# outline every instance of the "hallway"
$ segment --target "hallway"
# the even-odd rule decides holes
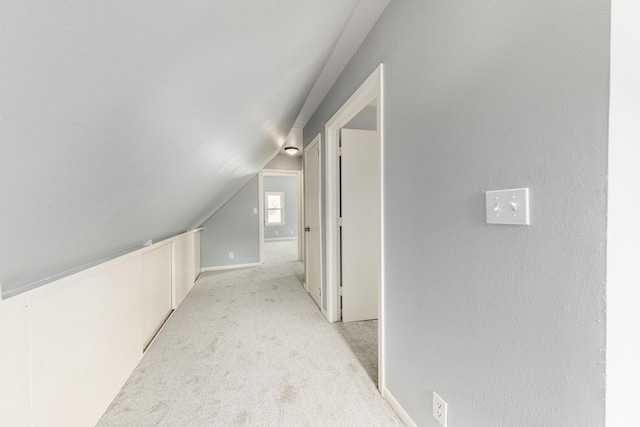
[[[262,267],[206,273],[169,321],[101,420],[98,426],[226,426],[230,425],[299,426],[333,425],[338,426],[398,426],[402,425],[380,395],[365,370],[355,357],[336,326],[327,323],[301,285],[303,270],[301,262],[289,261],[268,263]]]

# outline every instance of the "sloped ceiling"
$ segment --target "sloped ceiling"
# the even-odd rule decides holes
[[[247,0],[133,1],[5,0],[0,7],[0,277],[5,296],[18,293],[56,276],[113,254],[197,226],[229,198],[278,152],[345,28],[361,2],[357,0]]]

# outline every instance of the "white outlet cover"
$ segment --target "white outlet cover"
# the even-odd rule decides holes
[[[229,252],[229,259],[234,259],[234,254],[233,252]]]
[[[520,188],[516,189],[491,191],[486,191],[486,219],[488,224],[530,225],[529,202],[529,188]]]
[[[253,213],[256,214],[258,213],[258,209],[257,208],[253,208]]]
[[[433,390],[433,415],[443,427],[447,427],[447,403]]]

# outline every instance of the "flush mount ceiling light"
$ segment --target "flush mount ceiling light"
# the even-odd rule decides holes
[[[290,147],[285,147],[284,150],[287,154],[293,155],[297,153],[298,152],[298,148],[297,147],[289,146]]]

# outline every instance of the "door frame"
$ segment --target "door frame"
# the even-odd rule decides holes
[[[340,320],[339,286],[340,270],[340,256],[339,247],[340,243],[339,228],[340,191],[339,172],[339,140],[340,130],[361,111],[377,99],[377,125],[378,141],[380,196],[380,285],[378,293],[378,389],[383,392],[385,384],[384,368],[385,318],[385,307],[384,303],[385,287],[384,264],[384,178],[383,157],[384,137],[383,64],[380,64],[373,72],[340,108],[325,125],[326,147],[326,166],[325,170],[326,200],[326,281],[327,303],[326,314],[328,322],[335,322]]]
[[[310,150],[317,145],[319,166],[318,171],[318,185],[322,187],[322,161],[323,153],[321,147],[321,135],[319,132],[314,139],[303,149],[303,167],[306,172],[307,161]],[[319,264],[320,262],[320,285],[322,289],[323,277],[323,270],[322,266],[324,255],[322,249],[323,230],[322,219],[322,208],[323,208],[321,187],[318,193],[319,235],[320,239]],[[304,234],[305,244],[305,261],[304,265],[305,269],[305,288],[309,294],[308,284],[309,282],[308,273],[308,241],[306,233]],[[307,212],[309,212],[307,202],[309,201],[305,197],[305,209],[304,222],[307,227]],[[322,294],[320,300],[321,302],[320,309],[325,316],[327,315],[325,310],[322,306]],[[305,193],[306,191],[306,180],[309,175],[305,175]]]
[[[304,256],[302,240],[303,226],[302,221],[304,217],[303,208],[303,195],[302,180],[303,172],[299,170],[271,169],[263,169],[258,175],[259,207],[258,205],[259,228],[259,241],[260,263],[264,264],[264,230],[265,226],[264,219],[264,185],[263,181],[265,175],[273,174],[282,175],[296,175],[297,196],[298,198],[297,205],[297,214],[298,222],[297,231],[298,261],[304,261]]]

